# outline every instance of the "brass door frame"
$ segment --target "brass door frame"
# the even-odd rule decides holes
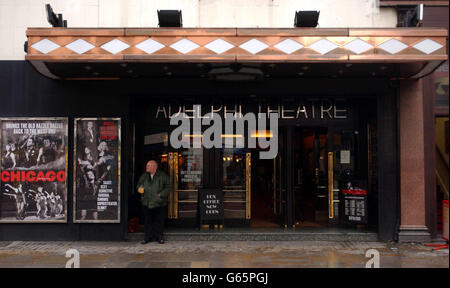
[[[329,219],[333,219],[334,217],[334,178],[333,172],[334,163],[333,165],[334,157],[334,153],[332,152],[328,152],[328,205]]]
[[[336,203],[340,203],[339,196],[340,189],[336,188],[334,185],[334,170],[335,152],[328,152],[328,191],[329,219],[335,221],[339,220],[334,218],[336,217],[335,210],[335,205]],[[334,194],[337,192],[337,195]],[[339,209],[339,207],[336,208]]]
[[[174,164],[173,169],[174,175],[173,182],[174,180],[173,189],[174,196],[173,207],[173,219],[178,219],[178,157],[179,153],[174,153]]]
[[[178,153],[176,152],[170,152],[169,155],[169,176],[170,182],[172,185],[172,189],[169,194],[168,214],[168,218],[171,219],[178,219]]]
[[[173,219],[173,214],[174,216],[173,209],[173,198],[174,194],[173,177],[173,154],[175,153],[170,152],[169,155],[169,166],[168,168],[169,172],[169,176],[170,182],[172,185],[172,189],[169,193],[169,197],[168,198],[169,202],[168,207],[168,217],[169,219]]]
[[[246,219],[251,219],[251,153],[246,153]]]

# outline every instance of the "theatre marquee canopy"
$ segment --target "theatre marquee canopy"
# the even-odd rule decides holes
[[[72,28],[29,28],[26,33],[28,38],[26,59],[42,74],[53,79],[112,79],[150,77],[204,77],[210,75],[213,70],[226,73],[227,67],[244,66],[268,77],[388,77],[394,79],[419,78],[430,73],[447,59],[446,29],[412,28],[375,29],[353,28],[323,29],[314,28],[260,29],[229,28],[225,29],[211,28],[120,28],[112,29],[94,28],[90,29]]]

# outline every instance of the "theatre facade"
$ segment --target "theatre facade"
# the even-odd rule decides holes
[[[335,229],[336,233],[353,231],[371,231],[381,240],[426,241],[433,236],[427,215],[432,204],[427,202],[426,174],[427,164],[425,150],[427,139],[424,127],[424,106],[430,101],[423,93],[422,80],[447,60],[447,30],[436,28],[291,28],[287,29],[239,28],[113,28],[28,28],[25,61],[1,62],[0,72],[2,140],[2,187],[9,191],[1,197],[0,240],[124,240],[136,231],[141,214],[136,184],[148,160],[154,159],[169,176],[172,185],[167,212],[166,226],[175,229],[194,229],[198,215],[198,191],[203,188],[220,189],[223,193],[223,229],[269,229],[289,231]],[[170,121],[182,113],[192,124],[209,118],[213,112],[221,119],[222,131],[215,147],[189,145],[176,148],[171,141],[171,134],[178,126]],[[41,180],[52,180],[57,184],[44,186],[47,195],[60,196],[58,213],[49,218],[40,205],[39,184],[24,184],[31,193],[21,215],[17,214],[18,185],[40,176]],[[32,167],[10,162],[11,146],[29,147],[28,138],[55,147],[51,162],[40,159]],[[268,121],[275,114],[277,125],[263,128],[246,124],[242,134],[224,127],[227,117],[237,122],[248,114]],[[188,130],[182,137],[187,144],[203,143],[210,124]],[[258,144],[262,139],[276,146],[277,154],[267,159],[259,156],[271,148]],[[88,197],[90,189],[98,189],[96,199]],[[43,125],[41,132],[34,132],[30,125]],[[96,165],[89,164],[89,156],[99,159]],[[235,145],[230,148],[224,144],[230,139]],[[89,200],[98,202],[92,208]]]

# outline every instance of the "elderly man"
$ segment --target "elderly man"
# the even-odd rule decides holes
[[[156,161],[152,160],[147,162],[146,167],[146,171],[139,179],[137,185],[138,191],[141,195],[141,202],[144,208],[145,214],[145,237],[141,244],[146,244],[155,238],[160,244],[164,244],[163,231],[166,212],[167,201],[171,186],[169,178],[163,171],[159,170]]]

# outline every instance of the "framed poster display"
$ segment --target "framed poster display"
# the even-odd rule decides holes
[[[0,142],[1,156],[0,181],[0,223],[52,223],[67,222],[67,176],[68,138],[68,118],[0,118]]]
[[[120,223],[120,182],[121,122],[120,118],[76,118],[74,122],[74,168],[73,221],[76,223]]]

